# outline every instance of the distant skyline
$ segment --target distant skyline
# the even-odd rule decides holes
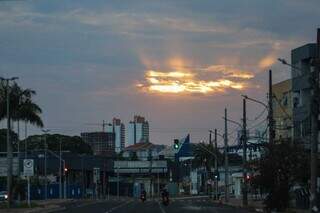
[[[209,129],[217,128],[222,132],[224,107],[227,107],[233,120],[240,121],[242,109],[241,93],[266,102],[267,70],[272,69],[274,73],[274,83],[289,78],[291,69],[278,63],[276,59],[280,57],[290,60],[291,49],[315,41],[320,18],[320,2],[316,0],[301,1],[297,0],[244,0],[240,1],[232,0],[219,1],[215,0],[163,0],[159,1],[139,0],[105,1],[99,0],[83,1],[62,0],[64,1],[42,0],[40,1],[0,1],[0,77],[19,76],[18,83],[25,88],[31,88],[37,91],[36,101],[42,108],[45,127],[55,133],[78,135],[83,131],[101,130],[102,127],[85,125],[88,123],[102,123],[102,119],[111,122],[113,117],[120,118],[126,127],[135,114],[142,115],[150,122],[150,141],[156,143],[171,144],[174,138],[181,138],[190,133],[192,143],[208,139]],[[259,106],[249,103],[249,127],[259,121],[252,121],[263,109]],[[30,126],[29,134],[40,134],[40,130]],[[230,124],[230,132],[237,127]],[[1,122],[0,127],[5,129],[5,122]]]

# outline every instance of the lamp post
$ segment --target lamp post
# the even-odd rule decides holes
[[[44,168],[45,184],[45,194],[44,198],[46,201],[47,197],[47,134],[51,131],[47,129],[42,129],[42,131],[44,134],[44,152],[45,150],[44,159],[44,164],[45,170]]]
[[[247,180],[247,165],[246,167],[247,162],[247,158],[246,154],[247,149],[247,145],[246,126],[246,100],[244,97],[243,102],[243,124],[241,125],[240,123],[230,119],[224,118],[229,122],[238,125],[241,129],[242,127],[242,139],[243,157],[243,163],[242,167],[243,173],[243,189],[242,194],[243,194],[242,198],[242,202],[243,206],[247,206],[248,204],[248,198],[247,187],[248,189]]]
[[[10,113],[10,96],[9,85],[10,81],[14,81],[18,79],[18,77],[6,78],[0,77],[0,80],[6,82],[6,89],[7,115],[7,160],[8,167],[7,170],[7,185],[8,201],[8,205],[9,209],[11,207],[12,197],[12,163],[13,159],[12,146],[10,139],[11,122]]]

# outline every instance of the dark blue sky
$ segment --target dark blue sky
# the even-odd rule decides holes
[[[185,136],[189,132],[193,141],[207,139],[207,128],[222,128],[222,118],[224,107],[229,108],[232,119],[240,120],[242,104],[240,94],[245,93],[262,100],[266,100],[267,70],[271,68],[274,72],[275,81],[287,79],[289,69],[275,62],[276,57],[290,58],[290,49],[315,40],[316,29],[319,25],[320,15],[320,2],[316,0],[301,1],[297,0],[218,0],[167,0],[156,1],[144,0],[100,1],[96,0],[78,1],[31,0],[29,1],[0,1],[0,75],[5,77],[10,76],[20,76],[20,85],[37,90],[36,102],[44,109],[43,118],[48,129],[67,134],[78,134],[82,131],[92,130],[100,128],[84,124],[102,122],[103,119],[111,121],[114,116],[121,118],[125,124],[137,113],[146,117],[150,122],[151,140],[156,143],[171,143],[172,138]],[[235,89],[231,86],[215,89],[207,93],[196,92],[164,93],[149,90],[153,84],[146,73],[149,70],[165,73],[180,71],[193,75],[190,79],[178,79],[178,84],[191,85],[197,88],[201,85],[215,85],[220,79],[228,79],[245,86],[240,89]],[[262,109],[258,106],[250,106],[249,116],[252,120]],[[230,74],[246,73],[255,76],[247,79],[235,77],[230,78]],[[177,80],[158,78],[161,83],[168,84]],[[31,133],[40,132],[36,128],[32,128]]]

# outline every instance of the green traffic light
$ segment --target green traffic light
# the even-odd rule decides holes
[[[174,149],[178,149],[179,147],[179,145],[178,144],[174,144]]]

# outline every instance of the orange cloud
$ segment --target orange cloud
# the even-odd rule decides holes
[[[250,79],[254,77],[254,75],[249,71],[236,68],[234,66],[222,65],[212,65],[208,67],[203,69],[202,70],[210,72],[216,72],[221,73],[225,75],[227,76],[225,77],[241,78],[246,79]]]
[[[145,83],[140,83],[136,86],[144,91],[155,93],[170,93],[174,94],[179,93],[198,93],[205,94],[209,93],[222,92],[228,89],[241,90],[245,89],[248,85],[247,83],[241,81],[237,81],[228,79],[220,78],[214,81],[199,80],[196,75],[189,72],[176,71],[168,72],[163,72],[152,70],[148,70],[145,75],[146,79]],[[251,78],[251,76],[245,76],[238,73],[230,73],[229,77],[244,79]]]
[[[271,66],[275,63],[277,59],[276,60],[276,56],[272,55],[269,55],[265,57],[260,60],[258,66],[260,67],[258,68],[265,69]]]

